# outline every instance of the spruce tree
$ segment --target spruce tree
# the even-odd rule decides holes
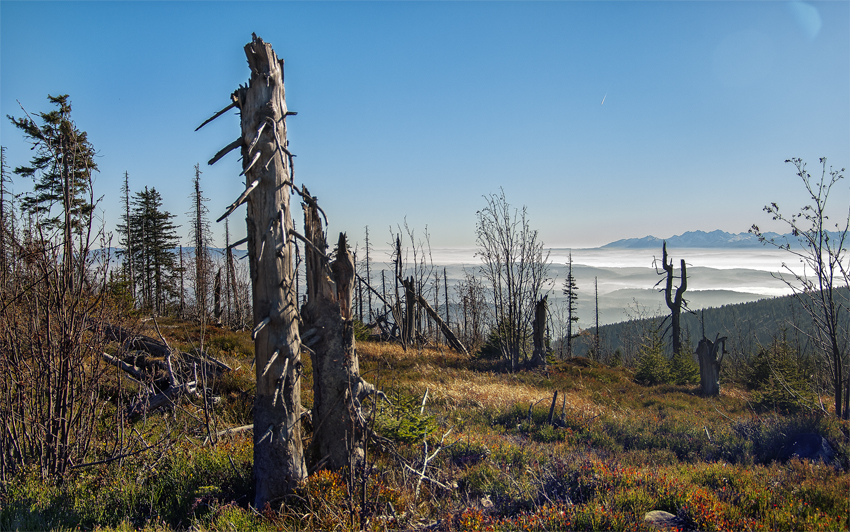
[[[130,219],[130,234],[134,244],[132,261],[141,300],[141,306],[157,313],[163,313],[171,296],[175,294],[174,277],[177,269],[173,249],[177,246],[178,240],[176,232],[177,228],[173,222],[174,215],[162,210],[162,198],[155,188],[149,189],[145,187],[144,191],[136,193],[133,198],[133,207]]]
[[[117,225],[116,229],[119,234],[119,244],[122,248],[121,256],[123,260],[122,269],[122,276],[129,286],[129,290],[134,303],[136,299],[136,294],[135,277],[133,269],[133,240],[131,232],[131,219],[129,177],[128,172],[125,171],[124,182],[122,186],[122,207],[124,211],[121,216],[122,223]]]
[[[567,333],[566,337],[567,347],[567,357],[572,358],[572,340],[578,337],[578,333],[573,334],[573,323],[579,320],[577,312],[577,304],[578,294],[576,293],[578,289],[575,278],[572,273],[572,259],[570,252],[568,262],[568,271],[566,279],[564,281],[563,293],[567,298]]]
[[[30,166],[22,166],[15,169],[14,174],[31,178],[36,182],[32,194],[21,199],[21,207],[25,212],[39,216],[41,225],[64,230],[66,238],[66,244],[70,244],[70,234],[81,234],[93,209],[90,192],[92,172],[97,170],[94,148],[88,140],[85,132],[79,130],[71,118],[71,104],[68,94],[47,98],[58,109],[45,113],[35,113],[42,120],[40,125],[29,117],[17,119],[7,115],[13,124],[20,129],[32,144],[36,153],[30,162]],[[62,215],[54,214],[52,207],[57,204],[62,205]]]

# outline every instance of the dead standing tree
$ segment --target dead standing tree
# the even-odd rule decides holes
[[[662,264],[664,273],[658,272],[660,276],[665,274],[665,278],[657,284],[665,283],[664,291],[666,304],[671,312],[671,339],[673,354],[678,353],[681,349],[680,317],[683,306],[687,309],[687,303],[683,296],[687,288],[687,279],[686,264],[684,259],[681,260],[680,265],[681,276],[679,285],[676,289],[674,296],[673,289],[674,269],[671,258],[668,263],[668,257],[665,240],[663,243],[663,248]]]
[[[283,80],[283,60],[278,59],[270,44],[253,34],[252,42],[244,46],[251,74],[248,87],[242,86],[232,94],[233,103],[217,114],[213,118],[236,106],[241,112],[241,135],[209,160],[211,165],[229,152],[241,147],[243,172],[248,187],[217,221],[224,219],[243,203],[247,203],[247,240],[253,302],[256,369],[256,391],[254,409],[254,452],[255,506],[261,508],[291,493],[299,481],[307,476],[301,438],[301,406],[299,378],[302,370],[293,266],[292,220],[289,193],[292,182],[292,156],[287,147],[285,118],[287,113]]]
[[[366,437],[365,421],[361,413],[361,403],[366,397],[375,392],[375,388],[360,376],[358,359],[355,348],[352,300],[355,278],[354,260],[348,249],[345,235],[340,233],[334,261],[330,262],[326,254],[327,244],[315,198],[311,198],[305,187],[302,192],[305,223],[305,239],[308,243],[305,252],[307,287],[307,301],[302,310],[305,345],[309,345],[312,360],[314,400],[312,414],[314,427],[313,448],[317,462],[331,469],[340,469],[347,466],[355,467],[363,461]]]
[[[548,295],[544,295],[535,305],[535,314],[533,323],[532,334],[534,348],[531,362],[532,366],[546,366],[546,352],[545,337],[548,306]]]

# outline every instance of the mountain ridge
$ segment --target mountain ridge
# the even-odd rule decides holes
[[[665,240],[671,247],[690,248],[759,248],[764,246],[754,234],[748,232],[736,233],[730,233],[719,230],[709,232],[698,230],[696,231],[688,231],[682,234],[663,239],[651,235],[646,237],[622,239],[600,246],[604,249],[609,248],[639,249],[660,247]],[[797,239],[790,234],[781,234],[767,231],[764,236],[781,241],[792,242]]]

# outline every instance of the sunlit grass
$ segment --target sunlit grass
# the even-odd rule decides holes
[[[397,345],[359,342],[362,373],[395,400],[394,406],[380,405],[375,427],[386,440],[368,446],[369,470],[364,480],[362,471],[320,472],[311,475],[292,500],[264,509],[251,508],[252,432],[223,436],[217,443],[204,445],[203,407],[196,401],[185,401],[174,411],[156,414],[125,428],[161,445],[120,461],[75,470],[62,485],[43,485],[32,472],[20,472],[0,490],[0,529],[192,530],[406,530],[428,527],[437,530],[649,530],[642,517],[648,510],[668,510],[690,530],[850,530],[847,424],[827,416],[754,412],[749,391],[724,384],[719,398],[702,398],[694,386],[640,386],[627,369],[557,361],[544,371],[506,372],[495,363],[463,357],[444,348],[403,349]],[[213,391],[222,398],[212,409],[218,430],[249,423],[254,390],[250,333],[208,329],[204,348],[236,369],[217,377]],[[790,438],[802,432],[818,432],[826,437],[838,454],[832,464],[775,460]],[[201,330],[167,322],[160,328],[181,349],[189,349]],[[305,355],[302,402],[308,408],[312,401],[310,361]],[[425,441],[430,452],[439,451],[427,468],[425,482],[404,465],[421,469]],[[554,391],[556,427],[546,423]],[[103,431],[111,430],[115,412],[104,412]],[[108,449],[101,445],[91,459],[108,456]],[[125,399],[135,392],[122,388]]]

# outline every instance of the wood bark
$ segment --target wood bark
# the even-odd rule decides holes
[[[216,275],[214,279],[214,317],[217,324],[221,324],[222,308],[221,301],[222,283],[221,268],[218,268]]]
[[[532,336],[534,348],[531,362],[532,366],[546,366],[546,360],[545,332],[546,326],[548,305],[547,301],[548,295],[537,301],[535,308],[535,315],[532,330]]]
[[[719,395],[719,375],[723,357],[726,353],[726,337],[719,338],[719,333],[714,342],[705,337],[700,340],[696,352],[699,361],[701,381],[701,390],[703,395],[710,396],[715,396]],[[722,346],[719,359],[718,352]]]
[[[293,246],[289,234],[293,228],[290,208],[291,156],[287,148],[285,117],[287,113],[283,80],[283,60],[278,59],[271,45],[254,35],[252,41],[244,47],[251,73],[248,85],[239,88],[233,96],[241,112],[241,146],[243,170],[246,180],[247,204],[247,229],[249,265],[252,284],[253,316],[257,382],[254,409],[254,451],[255,507],[262,508],[292,493],[299,481],[307,477],[301,437],[301,405],[299,380],[302,370],[293,267]]]
[[[235,312],[235,327],[239,329],[243,328],[243,320],[241,306],[241,296],[237,287],[234,261],[232,247],[229,246],[226,251],[227,268],[229,281],[228,286],[229,284],[228,294],[232,299],[233,307]],[[234,326],[232,322],[230,325]]]
[[[161,342],[151,337],[134,333],[134,332],[121,326],[107,323],[103,325],[104,336],[109,340],[121,343],[127,351],[139,350],[144,351],[156,357],[166,358],[170,353],[168,346]]]
[[[553,423],[553,419],[558,395],[558,391],[556,390],[553,395],[552,401],[550,406],[549,413],[547,419],[547,424],[552,425]]]
[[[671,258],[668,263],[668,257],[665,240],[663,243],[663,254],[662,261],[666,276],[666,282],[664,291],[665,295],[665,302],[671,312],[671,333],[673,353],[678,353],[681,349],[680,315],[684,300],[683,296],[687,288],[687,279],[686,264],[683,258],[680,263],[681,277],[680,285],[673,296],[672,286],[674,275],[674,270]]]
[[[179,385],[170,387],[164,391],[157,394],[147,396],[137,401],[128,407],[126,413],[127,418],[131,421],[137,419],[146,413],[151,412],[161,407],[173,405],[180,395],[186,393],[196,393],[196,383],[193,381]]]
[[[403,333],[407,345],[412,345],[417,338],[417,331],[415,329],[415,304],[416,292],[414,286],[414,279],[412,276],[402,280],[402,283],[405,290],[405,307]]]
[[[315,201],[308,201],[303,205],[306,237],[313,245],[306,247],[305,256],[307,279],[307,301],[302,310],[306,338],[310,338],[314,394],[312,414],[314,430],[311,452],[317,463],[322,462],[330,469],[339,469],[347,466],[355,467],[363,461],[366,433],[365,422],[361,414],[361,401],[376,390],[359,375],[359,363],[355,348],[352,303],[355,275],[354,263],[344,233],[339,235],[335,260],[330,264],[325,251],[327,245]]]

